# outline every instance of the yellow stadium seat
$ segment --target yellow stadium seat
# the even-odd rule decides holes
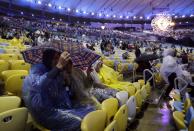
[[[182,112],[176,111],[174,112],[173,113],[173,118],[177,127],[179,130],[184,129],[186,129],[186,124],[185,126],[184,119],[185,116]]]
[[[145,81],[143,80],[138,80],[138,82],[142,88],[143,85],[145,85]]]
[[[0,60],[18,60],[18,55],[14,54],[0,54]]]
[[[118,124],[117,123],[118,127],[118,131],[126,131],[127,126],[128,114],[128,109],[126,105],[122,105],[124,106],[121,106],[117,113],[115,115],[114,120],[116,120]]]
[[[114,121],[113,121],[106,127],[104,131],[118,131],[117,122],[115,119]]]
[[[115,115],[117,111],[119,106],[118,101],[116,98],[111,98],[104,100],[102,103],[101,107],[104,112],[106,112],[107,116],[106,125],[107,125],[113,120],[114,116]]]
[[[135,95],[136,91],[136,88],[132,85],[133,86],[125,87],[125,91],[127,91],[129,95],[129,97]]]
[[[21,96],[22,90],[23,81],[27,75],[23,74],[16,74],[18,75],[13,75],[9,77],[8,78],[5,83],[5,90],[14,94],[18,96]]]
[[[143,102],[142,99],[141,92],[142,91],[138,90],[135,95],[136,100],[137,112],[140,112],[141,111],[142,103]]]
[[[24,70],[6,70],[8,71],[3,71],[2,73],[2,77],[5,82],[6,82],[6,81],[10,76],[18,74],[28,75],[28,71]]]
[[[186,113],[188,111],[189,107],[191,107],[192,106],[190,98],[186,98],[185,102],[184,103],[184,108],[183,112]]]
[[[146,100],[148,95],[147,94],[145,85],[141,88],[140,92],[141,91],[142,100],[145,101]]]
[[[147,95],[149,96],[151,92],[151,86],[149,82],[147,82],[145,86],[146,87]]]
[[[0,127],[1,131],[24,131],[25,129],[27,117],[28,117],[27,108],[16,108],[18,109],[14,109],[10,110],[0,113]]]
[[[25,70],[29,71],[30,69],[30,64],[24,62],[24,60],[13,60],[15,61],[10,61],[11,65],[11,70]]]
[[[10,54],[19,54],[21,52],[17,49],[5,49],[5,53]]]
[[[0,109],[0,113],[8,110],[14,109],[19,107],[21,103],[21,99],[19,97],[15,96],[1,96],[0,99],[0,106],[1,104]]]
[[[136,90],[140,90],[141,88],[141,87],[140,83],[136,82],[134,82],[133,85],[136,89]]]
[[[81,126],[81,131],[104,131],[105,127],[106,119],[106,113],[102,110],[96,110],[98,111],[94,111],[87,114],[82,121]]]
[[[8,62],[4,60],[0,60],[0,78],[2,81],[3,77],[2,76],[2,72],[9,69],[9,63]]]

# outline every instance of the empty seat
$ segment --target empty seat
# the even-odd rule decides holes
[[[148,95],[147,94],[145,85],[141,88],[140,92],[141,91],[142,100],[145,101],[146,100]]]
[[[141,79],[137,81],[139,82],[137,83],[139,83],[141,87],[144,85],[145,85],[145,81]]]
[[[119,105],[118,104],[118,100],[115,98],[110,98],[105,100],[102,102],[102,103],[101,107],[104,112],[106,112],[107,116],[106,125],[107,125],[113,120],[114,116],[116,113],[118,109]]]
[[[0,113],[0,127],[1,131],[25,131],[26,121],[28,116],[27,109],[28,108],[16,108],[18,109],[14,109],[10,110]]]
[[[22,90],[23,81],[27,75],[25,74],[16,74],[18,75],[13,75],[9,77],[8,78],[6,81],[5,86],[5,90],[14,94],[18,96],[21,96]]]
[[[128,108],[128,119],[129,121],[133,121],[136,115],[136,100],[134,96],[132,96],[127,100],[126,104]]]
[[[116,120],[118,124],[117,123],[118,127],[118,131],[126,131],[128,118],[128,109],[126,105],[127,104],[123,105],[122,105],[119,109],[115,115],[114,120]]]
[[[8,71],[3,71],[2,74],[3,79],[6,83],[6,81],[10,76],[18,74],[28,75],[28,71],[24,70],[6,70]]]
[[[18,60],[18,55],[14,54],[0,54],[0,60]]]
[[[21,103],[21,99],[19,97],[15,96],[1,96],[0,99],[0,106],[1,104],[0,109],[0,113],[8,110],[14,109],[19,107]]]
[[[143,100],[142,102],[141,92],[142,91],[138,90],[135,95],[136,102],[136,106],[137,112],[140,112],[141,110],[142,104]]]
[[[129,96],[135,95],[136,91],[136,89],[133,85],[128,87],[127,88],[126,86],[125,91],[127,91]]]
[[[25,70],[29,71],[30,69],[30,64],[24,62],[24,60],[13,60],[15,61],[10,61],[11,66],[11,70]]]
[[[0,79],[3,79],[2,74],[2,72],[9,69],[9,63],[8,62],[4,60],[0,60]]]
[[[104,131],[119,131],[117,125],[117,121],[115,120],[113,121],[106,127]]]
[[[176,125],[179,130],[184,129],[186,129],[186,124],[184,122],[184,118],[185,116],[182,112],[176,111],[174,112],[173,113],[173,117]]]
[[[128,92],[124,91],[121,91],[116,93],[116,97],[119,101],[119,105],[121,106],[126,103],[126,102],[128,99]]]
[[[10,54],[19,54],[21,52],[17,49],[5,49],[5,53]]]
[[[102,110],[96,110],[98,111],[94,111],[87,114],[82,121],[81,126],[81,131],[104,131],[105,127],[106,119],[106,113]]]
[[[133,83],[133,84],[136,89],[136,90],[140,90],[141,88],[141,87],[140,83],[136,82]]]

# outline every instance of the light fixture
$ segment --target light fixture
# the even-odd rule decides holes
[[[191,13],[190,17],[193,17],[194,15],[192,14]]]
[[[100,12],[99,14],[100,18],[102,15]]]
[[[34,17],[34,14],[32,14],[32,17]]]
[[[185,15],[182,15],[182,18],[185,18]]]
[[[142,15],[141,17],[140,15],[140,19],[143,19]]]
[[[116,15],[113,15],[113,18],[116,18]]]
[[[62,7],[60,6],[57,8],[62,9]]]
[[[154,33],[159,34],[165,34],[163,35],[167,34],[172,31],[173,28],[172,28],[175,24],[176,23],[172,22],[172,17],[167,14],[159,14],[158,16],[157,14],[151,22],[151,25],[153,29]]]
[[[127,19],[129,19],[129,16],[126,16]]]
[[[176,18],[178,18],[178,16],[173,17]]]
[[[67,8],[67,11],[71,11],[71,9],[69,8]]]
[[[54,20],[56,18],[51,18]]]
[[[84,11],[83,14],[86,14],[86,11]]]
[[[188,21],[185,23],[190,23]]]
[[[136,19],[136,16],[132,17],[135,19]]]
[[[123,18],[122,14],[120,17],[121,18]]]
[[[43,3],[39,0],[37,3],[38,3],[39,5]]]
[[[62,19],[59,20],[62,21]]]
[[[91,15],[94,15],[94,12],[92,12]]]
[[[105,27],[104,24],[103,26],[102,24],[101,29],[103,29],[104,31]]]
[[[108,13],[106,16],[107,17],[109,17]]]
[[[76,9],[76,13],[79,13],[79,11],[80,10]]]
[[[150,19],[149,15],[147,18],[148,19]]]
[[[21,12],[21,16],[22,15],[25,13]]]
[[[47,5],[50,7],[52,7],[52,4],[50,3]]]

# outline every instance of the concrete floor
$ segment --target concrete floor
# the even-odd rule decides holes
[[[162,96],[162,92],[164,92],[160,89],[154,89],[152,92],[151,99],[152,97],[152,101],[159,100],[159,102],[157,103],[154,102],[154,103],[149,104],[146,110],[144,111],[142,116],[133,123],[131,125],[128,131],[176,131],[172,118],[172,113],[167,105],[168,101],[163,100]]]

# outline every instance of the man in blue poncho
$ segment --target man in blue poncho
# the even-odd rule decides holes
[[[89,88],[90,84],[88,79],[83,73],[83,72],[78,69],[73,68],[72,63],[70,56],[66,51],[61,54],[56,51],[51,49],[48,49],[43,52],[42,63],[33,65],[30,72],[30,75],[25,79],[23,87],[23,98],[25,103],[33,117],[38,123],[49,129],[54,130],[75,131],[80,130],[80,126],[82,118],[88,113],[94,110],[94,103],[86,93],[81,89],[85,88]]]

